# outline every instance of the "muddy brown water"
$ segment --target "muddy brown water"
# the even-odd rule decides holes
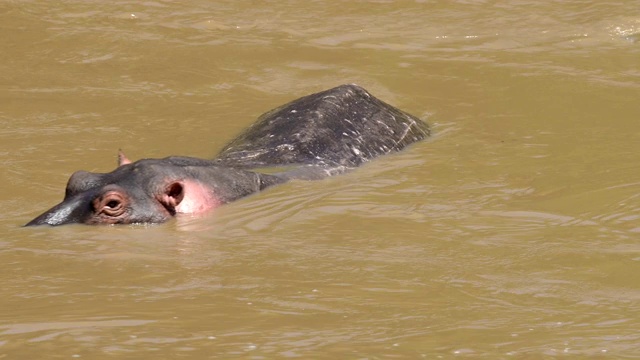
[[[599,357],[616,359],[640,356],[640,1],[593,1],[305,1],[251,2],[231,1],[30,1],[0,3],[0,158],[2,162],[0,197],[0,358],[129,358],[134,359],[205,358],[279,358],[354,359],[474,357],[489,358]],[[111,171],[119,147],[132,159],[178,155],[212,157],[220,147],[265,111],[308,93],[355,81],[375,95],[432,123],[436,136],[397,155],[379,159],[350,174],[316,182],[293,182],[245,199],[202,217],[183,218],[158,226],[24,228],[20,226],[61,199],[68,176],[76,170]]]

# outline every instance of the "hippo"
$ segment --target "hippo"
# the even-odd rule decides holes
[[[117,169],[107,173],[75,172],[68,181],[63,201],[29,222],[24,226],[45,225],[54,226],[73,223],[104,224],[163,223],[179,214],[201,214],[219,206],[258,192],[266,188],[292,180],[317,180],[349,171],[381,155],[401,150],[407,146],[430,136],[430,128],[425,122],[376,98],[360,86],[347,84],[303,97],[261,115],[256,122],[225,146],[214,159],[174,156],[158,159],[143,159],[133,162],[119,151]]]

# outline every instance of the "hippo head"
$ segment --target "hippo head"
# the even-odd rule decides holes
[[[80,171],[73,174],[68,181],[64,198],[62,202],[29,222],[24,226],[43,225],[60,225],[72,223],[104,224],[163,223],[179,213],[195,214],[205,212],[221,204],[260,190],[269,184],[262,174],[216,166],[211,161],[185,157],[172,157],[161,159],[144,159],[132,163],[122,155],[119,158],[119,166],[111,173],[95,173]]]

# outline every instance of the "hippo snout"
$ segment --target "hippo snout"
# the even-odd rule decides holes
[[[87,201],[86,196],[74,196],[67,199],[43,213],[26,224],[24,225],[27,226],[46,225],[55,226],[73,223],[80,223],[86,214],[86,213],[90,211],[90,203]]]

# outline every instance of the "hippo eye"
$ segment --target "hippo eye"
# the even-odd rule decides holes
[[[125,200],[124,196],[120,192],[114,191],[109,191],[94,200],[93,205],[97,213],[102,214],[113,217],[121,216],[124,212],[125,206],[124,207]]]

